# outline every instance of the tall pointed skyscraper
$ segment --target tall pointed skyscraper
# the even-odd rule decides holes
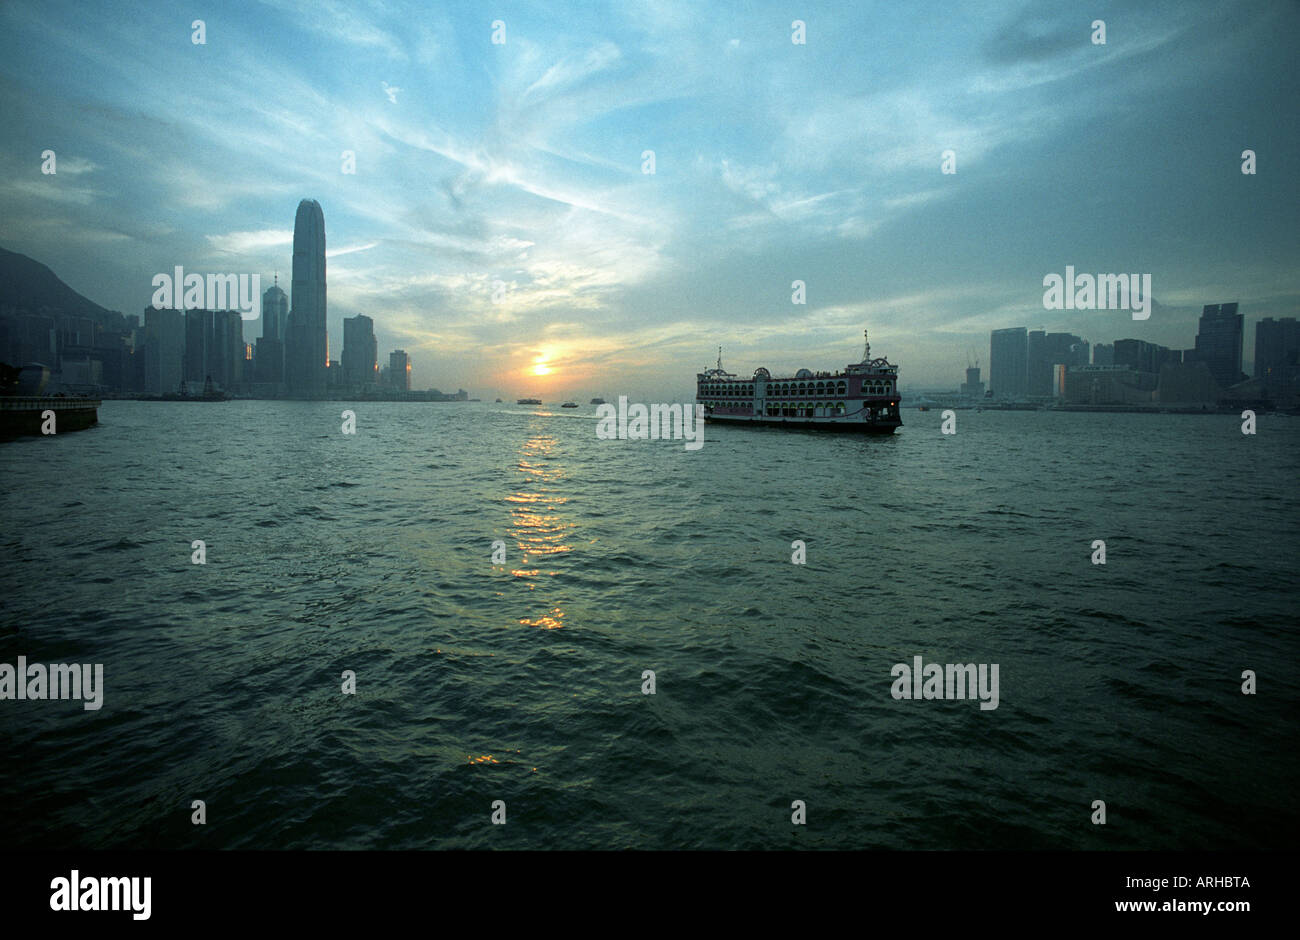
[[[314,200],[302,200],[297,208],[293,245],[291,297],[291,309],[285,345],[285,361],[286,377],[291,395],[316,397],[325,395],[327,371],[325,233],[322,207]]]

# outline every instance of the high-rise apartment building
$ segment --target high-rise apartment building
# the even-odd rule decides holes
[[[1028,390],[1028,345],[1026,328],[1020,327],[992,331],[990,354],[990,390],[995,398],[1006,399],[1016,399],[1026,397]]]
[[[344,383],[353,387],[371,387],[377,379],[377,343],[374,333],[372,318],[362,315],[358,315],[351,318],[344,318],[344,342],[341,361]]]
[[[148,394],[156,395],[177,393],[182,379],[185,354],[185,321],[179,310],[148,307],[144,310],[143,390]]]
[[[1237,312],[1238,303],[1229,303],[1204,305],[1195,344],[1196,360],[1206,363],[1215,379],[1221,387],[1225,389],[1242,381],[1243,326],[1243,316]]]
[[[390,353],[389,368],[389,380],[393,388],[400,391],[410,391],[410,379],[411,363],[408,354],[403,350],[398,349]]]

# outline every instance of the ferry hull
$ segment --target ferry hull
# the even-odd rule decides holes
[[[876,422],[797,418],[728,416],[722,415],[705,415],[706,423],[723,424],[735,426],[749,426],[776,427],[786,429],[827,431],[849,433],[888,435],[903,425],[901,421],[880,421]]]

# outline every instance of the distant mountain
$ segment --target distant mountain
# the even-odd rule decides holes
[[[46,266],[26,256],[0,248],[0,308],[11,307],[29,313],[49,312],[94,319],[107,329],[123,329],[123,319],[119,313],[104,308],[78,293],[63,282]]]

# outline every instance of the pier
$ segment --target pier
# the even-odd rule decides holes
[[[28,435],[41,435],[47,410],[54,413],[55,433],[87,429],[97,423],[97,411],[102,402],[98,399],[60,397],[56,396],[0,396],[0,439]]]

